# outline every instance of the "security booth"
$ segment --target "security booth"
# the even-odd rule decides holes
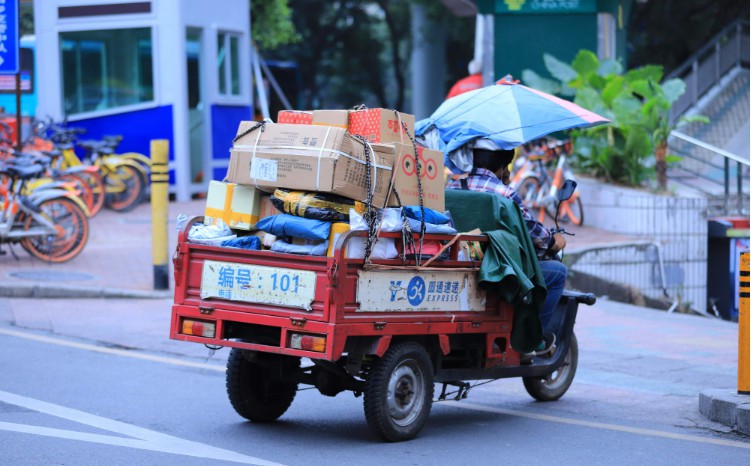
[[[494,70],[496,79],[509,74],[520,80],[522,71],[529,69],[543,76],[550,76],[543,62],[543,54],[547,53],[566,63],[570,63],[582,48],[595,52],[600,59],[619,59],[625,64],[627,34],[626,27],[633,0],[476,0],[480,14],[492,16]]]
[[[37,117],[60,121],[67,120],[68,125],[87,128],[86,138],[96,139],[104,135],[119,134],[124,137],[117,152],[138,152],[148,155],[151,139],[167,139],[170,147],[170,189],[179,201],[190,199],[194,193],[206,192],[209,180],[224,178],[229,160],[229,150],[240,120],[252,119],[252,95],[250,73],[250,0],[173,0],[118,2],[82,0],[36,0],[35,5],[35,29],[36,65],[43,64],[44,74],[37,82]]]

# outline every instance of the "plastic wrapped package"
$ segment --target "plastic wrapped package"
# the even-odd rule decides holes
[[[325,256],[328,248],[328,240],[314,244],[295,244],[282,240],[276,240],[270,249],[275,252],[297,254],[304,255]]]
[[[329,238],[331,223],[324,221],[303,218],[288,214],[280,214],[264,218],[255,226],[259,229],[278,237],[292,237],[323,241]]]
[[[366,211],[366,205],[359,201],[328,193],[293,191],[278,187],[271,198],[272,204],[282,212],[305,218],[334,222],[345,222],[349,220],[349,210],[353,209],[361,214]]]
[[[220,246],[222,242],[234,239],[238,236],[222,221],[219,225],[206,225],[202,223],[196,223],[192,225],[188,235],[188,240],[194,243],[208,245]],[[176,227],[179,232],[189,218],[184,214],[179,214],[176,221]]]

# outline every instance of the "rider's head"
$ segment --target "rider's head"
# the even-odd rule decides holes
[[[503,173],[508,171],[508,166],[512,161],[515,153],[514,149],[506,150],[502,149],[489,139],[482,138],[477,140],[473,148],[473,163],[474,167],[487,169],[495,173],[499,178],[504,179]]]

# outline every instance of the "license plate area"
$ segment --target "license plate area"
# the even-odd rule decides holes
[[[284,268],[251,265],[219,261],[206,260],[203,265],[200,295],[202,299],[217,298],[235,301],[276,305],[287,307],[300,308],[310,311],[315,297],[316,277],[316,272]]]

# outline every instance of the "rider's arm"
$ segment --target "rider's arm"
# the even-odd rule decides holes
[[[509,188],[510,192],[506,196],[515,202],[520,208],[525,222],[533,243],[537,251],[546,251],[553,245],[555,240],[549,230],[545,227],[533,217],[526,207],[521,197],[514,191]]]

